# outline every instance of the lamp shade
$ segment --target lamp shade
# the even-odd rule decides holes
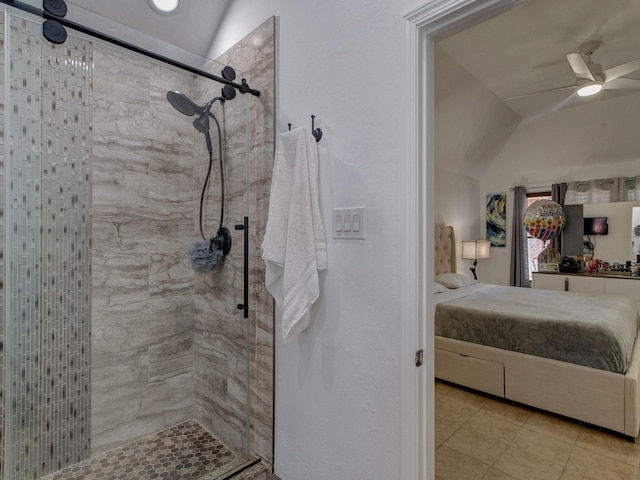
[[[490,242],[485,240],[473,240],[469,241],[462,241],[462,259],[469,259],[473,260],[490,258]]]

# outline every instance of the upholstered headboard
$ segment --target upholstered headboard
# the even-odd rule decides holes
[[[435,225],[435,273],[436,275],[444,273],[457,272],[456,257],[456,245],[453,227],[441,225]]]

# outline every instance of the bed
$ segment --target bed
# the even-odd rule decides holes
[[[638,326],[638,316],[633,302],[625,297],[583,294],[476,284],[462,280],[464,276],[456,275],[454,228],[447,226],[436,226],[435,273],[449,288],[436,285],[435,329],[435,370],[436,378],[611,430],[632,439],[638,436],[640,428],[640,342],[636,342]],[[566,308],[570,301],[578,301],[573,307]]]

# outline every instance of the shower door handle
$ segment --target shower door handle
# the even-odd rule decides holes
[[[237,304],[237,308],[243,311],[243,316],[245,319],[249,317],[249,219],[246,215],[242,224],[237,224],[233,227],[238,231],[243,231],[244,243],[244,288],[243,303]]]

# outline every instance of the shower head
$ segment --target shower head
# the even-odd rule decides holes
[[[201,107],[197,105],[189,98],[184,94],[178,91],[169,91],[167,94],[167,99],[172,106],[181,113],[187,116],[192,116],[196,114],[203,114],[205,110],[205,107]]]
[[[213,114],[210,111],[212,105],[217,101],[223,103],[227,100],[223,97],[215,97],[211,100],[201,107],[196,104],[188,97],[184,94],[178,91],[169,91],[167,94],[167,99],[173,107],[181,113],[187,116],[193,116],[197,114],[199,116],[192,122],[197,131],[207,135],[209,131],[209,117],[215,118]],[[207,144],[210,145],[210,140],[207,138]]]
[[[198,132],[206,134],[209,132],[209,113],[208,108],[198,116],[192,123]]]
[[[200,115],[206,114],[207,115],[211,115],[209,112],[211,105],[217,101],[224,103],[228,98],[224,96],[215,97],[203,106],[199,106],[184,94],[178,91],[169,91],[167,94],[167,99],[172,106],[181,113],[187,116]]]

